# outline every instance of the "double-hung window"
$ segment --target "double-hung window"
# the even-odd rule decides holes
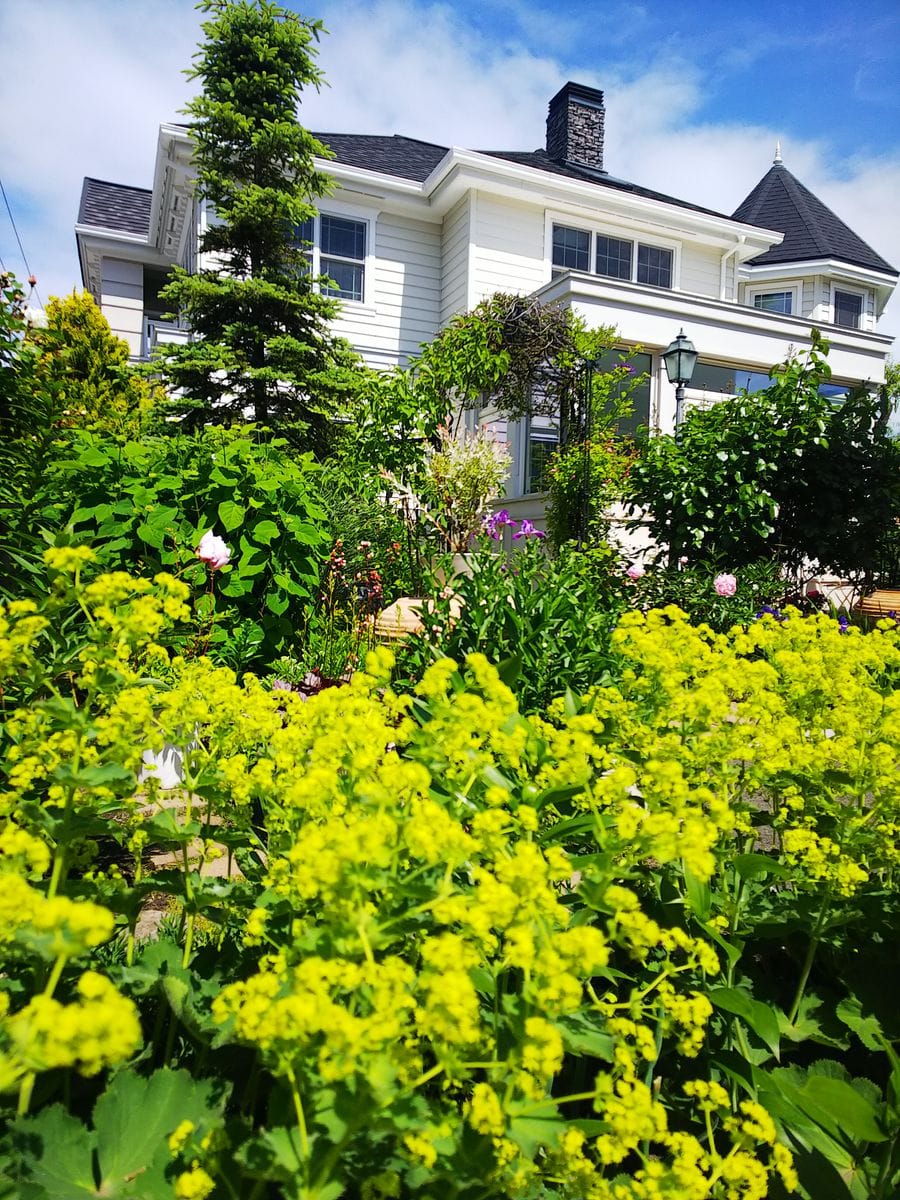
[[[311,272],[315,275],[327,276],[334,284],[327,290],[329,294],[345,300],[363,301],[365,293],[365,266],[367,251],[367,222],[327,213],[305,220],[298,229],[298,240],[307,244],[305,251]]]
[[[860,328],[862,312],[862,298],[860,294],[834,290],[834,324],[845,328],[856,329]]]
[[[674,252],[669,248],[614,237],[581,229],[554,224],[552,234],[552,267],[555,274],[565,270],[592,271],[601,276],[665,288],[672,288]]]

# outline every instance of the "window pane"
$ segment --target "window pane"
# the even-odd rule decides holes
[[[692,390],[719,392],[726,395],[735,395],[742,390],[752,394],[763,390],[771,384],[769,374],[733,365],[726,366],[698,361],[689,386]]]
[[[652,246],[638,245],[637,281],[659,287],[670,288],[672,271],[672,251]]]
[[[365,240],[366,228],[365,223],[327,215],[321,215],[321,251],[323,255],[333,255],[360,260],[365,258]]]
[[[296,227],[295,234],[297,242],[305,242],[312,243],[314,240],[314,218],[308,218]]]
[[[585,231],[565,227],[553,226],[553,265],[565,269],[589,271],[590,245],[590,234]]]
[[[835,308],[834,323],[839,326],[855,329],[859,328],[862,308],[862,297],[858,295],[839,291],[835,291]]]
[[[336,284],[336,288],[327,288],[328,294],[351,300],[362,301],[363,293],[364,268],[360,265],[329,259],[323,257],[321,261],[321,273],[331,279]]]
[[[558,434],[551,429],[538,429],[532,426],[529,431],[526,493],[533,493],[545,491],[548,485],[547,471],[558,444]]]
[[[596,269],[598,274],[615,278],[630,280],[632,273],[632,243],[628,241],[601,236],[597,236]]]
[[[754,306],[764,311],[791,314],[792,310],[792,295],[791,291],[757,294],[754,298]]]
[[[595,370],[607,372],[621,366],[623,358],[627,357],[632,376],[645,376],[642,382],[630,390],[629,395],[634,408],[632,413],[619,419],[616,425],[616,432],[618,436],[634,438],[640,428],[647,428],[650,424],[651,377],[652,361],[651,355],[642,353],[631,354],[628,350],[611,350],[598,358]],[[611,392],[611,400],[615,401],[629,385],[626,380]]]

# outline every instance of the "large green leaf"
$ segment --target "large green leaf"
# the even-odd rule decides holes
[[[34,1117],[17,1120],[13,1128],[13,1141],[21,1155],[27,1181],[33,1196],[48,1200],[83,1200],[98,1197],[93,1170],[94,1135],[60,1105],[53,1105]]]
[[[220,1104],[215,1100],[216,1084],[208,1080],[194,1080],[187,1071],[164,1068],[146,1078],[129,1071],[120,1071],[95,1105],[93,1117],[99,1163],[102,1180],[99,1194],[105,1197],[139,1197],[143,1200],[170,1200],[172,1186],[165,1180],[165,1170],[171,1160],[166,1139],[183,1120],[191,1120],[198,1128],[218,1123]]]
[[[277,524],[273,521],[269,519],[264,519],[256,523],[253,529],[252,534],[253,540],[262,545],[269,545],[279,534],[279,529]]]
[[[39,1200],[172,1200],[172,1185],[166,1174],[172,1162],[166,1139],[183,1120],[191,1120],[200,1132],[219,1124],[225,1097],[214,1080],[194,1080],[187,1071],[163,1068],[147,1078],[128,1070],[120,1071],[94,1105],[92,1132],[57,1104],[33,1118],[18,1121],[13,1131],[26,1170],[27,1194]],[[100,1180],[95,1184],[94,1165],[95,1153]]]
[[[226,532],[230,532],[241,526],[245,519],[246,511],[243,506],[230,499],[219,503],[217,510],[219,518]]]
[[[709,999],[714,1006],[742,1019],[747,1025],[778,1058],[780,1048],[780,1034],[778,1018],[774,1009],[770,1006],[755,1000],[745,992],[735,988],[718,987],[710,990]]]

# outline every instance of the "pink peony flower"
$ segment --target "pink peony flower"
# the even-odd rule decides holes
[[[633,563],[627,568],[626,573],[628,578],[635,581],[643,577],[646,573],[643,565],[639,563]]]
[[[714,587],[717,594],[723,597],[731,597],[735,595],[737,588],[737,582],[736,577],[732,574],[723,573],[715,577],[714,582]]]
[[[230,562],[231,551],[224,541],[213,533],[212,528],[203,535],[195,552],[198,559],[208,565],[212,571],[218,570]]]

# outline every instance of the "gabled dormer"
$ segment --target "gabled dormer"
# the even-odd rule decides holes
[[[898,272],[785,168],[778,148],[772,167],[734,212],[735,220],[784,232],[784,240],[742,265],[742,302],[765,311],[795,315],[820,324],[872,332],[897,282]]]

